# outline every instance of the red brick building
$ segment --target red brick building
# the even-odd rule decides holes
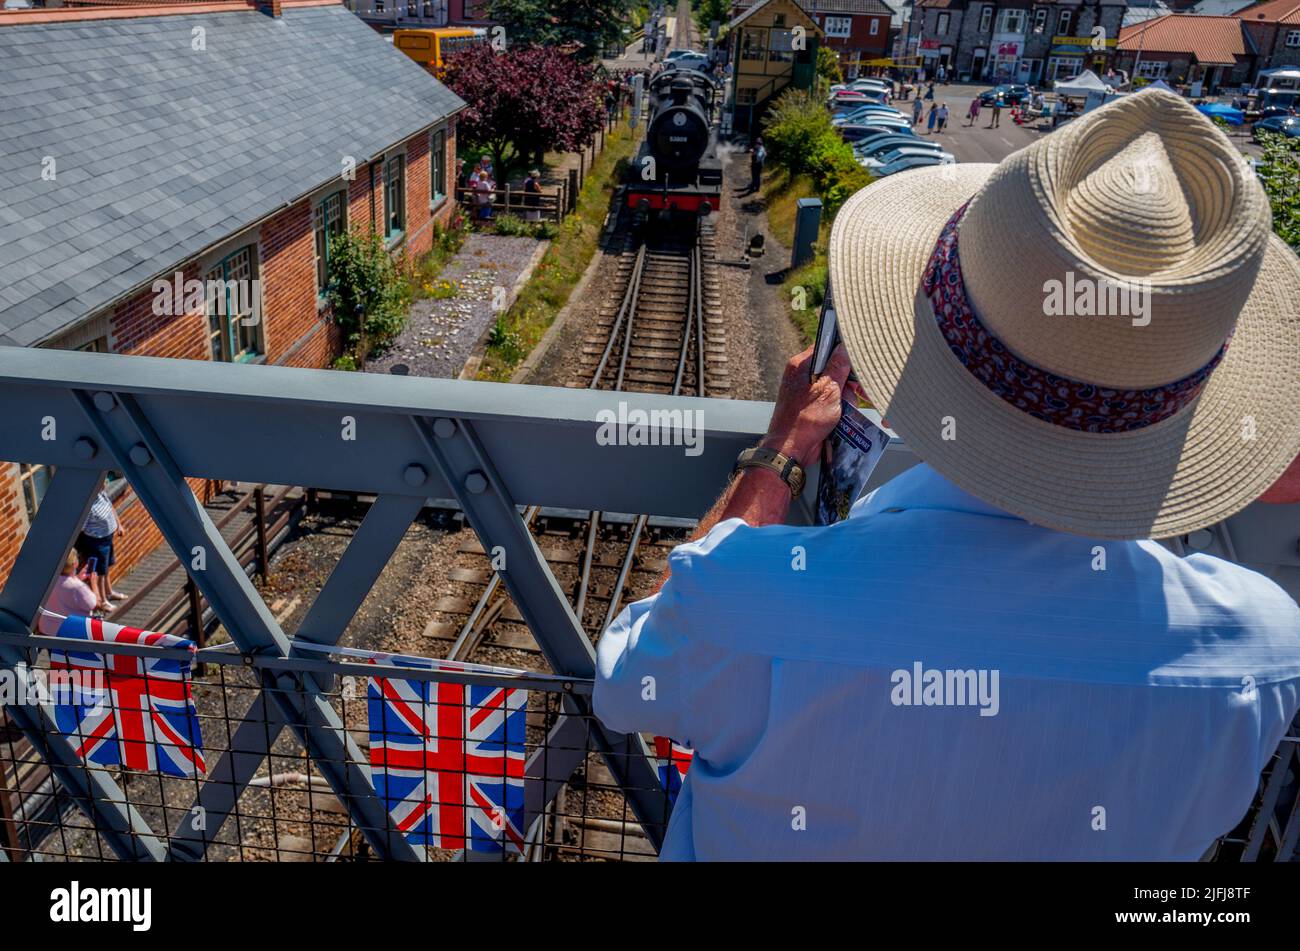
[[[338,353],[338,334],[324,300],[323,278],[333,235],[357,227],[382,233],[391,252],[419,257],[430,249],[435,227],[452,216],[456,116],[463,102],[333,0],[286,0],[273,11],[238,2],[143,8],[35,10],[0,13],[0,60],[5,62],[6,97],[0,105],[7,152],[32,156],[27,168],[0,167],[0,188],[12,213],[0,218],[0,343],[194,359],[327,368]],[[43,467],[12,460],[0,463],[0,580],[6,576],[49,479]],[[124,483],[110,483],[126,534],[119,544],[119,574],[158,544],[162,537]],[[215,306],[213,299],[172,294],[178,274],[181,291],[190,280],[241,282],[257,310]],[[116,43],[145,56],[105,59],[102,52]],[[56,128],[38,120],[46,111],[64,116]],[[195,493],[206,502],[209,485],[193,479]],[[57,108],[85,92],[85,106]]]
[[[854,77],[867,61],[887,57],[892,46],[891,29],[892,9],[880,0],[796,0],[798,5],[824,32],[821,44],[834,50],[839,57],[841,68],[848,77]],[[757,0],[742,0],[733,4],[731,9],[733,19],[755,6]]]

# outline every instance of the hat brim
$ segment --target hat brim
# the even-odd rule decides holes
[[[1129,433],[1100,434],[1075,431],[1036,419],[1005,402],[973,377],[949,350],[919,285],[939,235],[950,216],[979,190],[996,165],[961,164],[906,171],[878,181],[854,195],[837,214],[829,246],[829,268],[839,326],[856,374],[875,405],[919,456],[960,488],[1031,523],[1093,537],[1120,539],[1176,536],[1210,525],[1240,510],[1269,489],[1300,451],[1300,260],[1274,235],[1226,354],[1195,401],[1170,419]],[[1007,235],[1006,267],[1010,276],[1016,268],[1016,235]]]

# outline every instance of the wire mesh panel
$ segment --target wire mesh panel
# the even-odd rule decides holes
[[[360,652],[338,659],[324,656],[272,661],[238,653],[230,645],[202,650],[171,680],[148,663],[166,652],[77,642],[76,654],[96,656],[103,678],[68,689],[60,685],[59,646],[72,653],[65,638],[27,639],[24,702],[42,703],[77,749],[83,771],[106,770],[169,856],[214,861],[365,861],[375,858],[374,837],[401,835],[428,861],[558,861],[654,859],[654,849],[601,756],[594,754],[589,682],[520,670]],[[0,736],[0,775],[3,779],[0,843],[12,861],[113,861],[120,857],[48,767],[45,756],[7,722]],[[339,717],[370,767],[372,786],[334,789],[326,779],[319,754],[310,752],[273,712],[275,691],[306,689],[305,678]],[[193,697],[193,729],[180,736],[163,714],[169,697]],[[389,829],[358,824],[355,802],[378,796],[394,823]],[[209,784],[226,786],[234,801],[228,816],[214,818],[200,804]],[[262,758],[260,767],[248,777],[213,767],[239,754]],[[606,751],[614,757],[644,755],[629,737],[625,749]]]

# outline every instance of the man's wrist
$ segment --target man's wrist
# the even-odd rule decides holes
[[[758,445],[762,448],[772,449],[796,461],[801,467],[806,468],[815,460],[817,447],[808,445],[805,441],[801,441],[788,434],[778,433],[769,433]]]

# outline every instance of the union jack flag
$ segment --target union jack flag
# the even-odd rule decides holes
[[[368,709],[372,774],[377,792],[410,842],[442,848],[492,852],[523,851],[525,744],[527,690],[375,677],[368,682]],[[400,663],[434,669],[462,669],[416,657],[400,657]]]
[[[654,736],[655,755],[659,761],[658,772],[661,784],[668,794],[669,801],[674,803],[681,789],[694,754],[693,750],[666,737]]]
[[[190,661],[74,650],[50,650],[51,679],[60,685],[54,693],[53,716],[58,729],[72,738],[79,756],[88,763],[186,777],[205,772],[200,727],[191,691]],[[56,636],[73,639],[195,650],[193,642],[180,637],[107,623],[99,619],[74,616],[62,621]]]

